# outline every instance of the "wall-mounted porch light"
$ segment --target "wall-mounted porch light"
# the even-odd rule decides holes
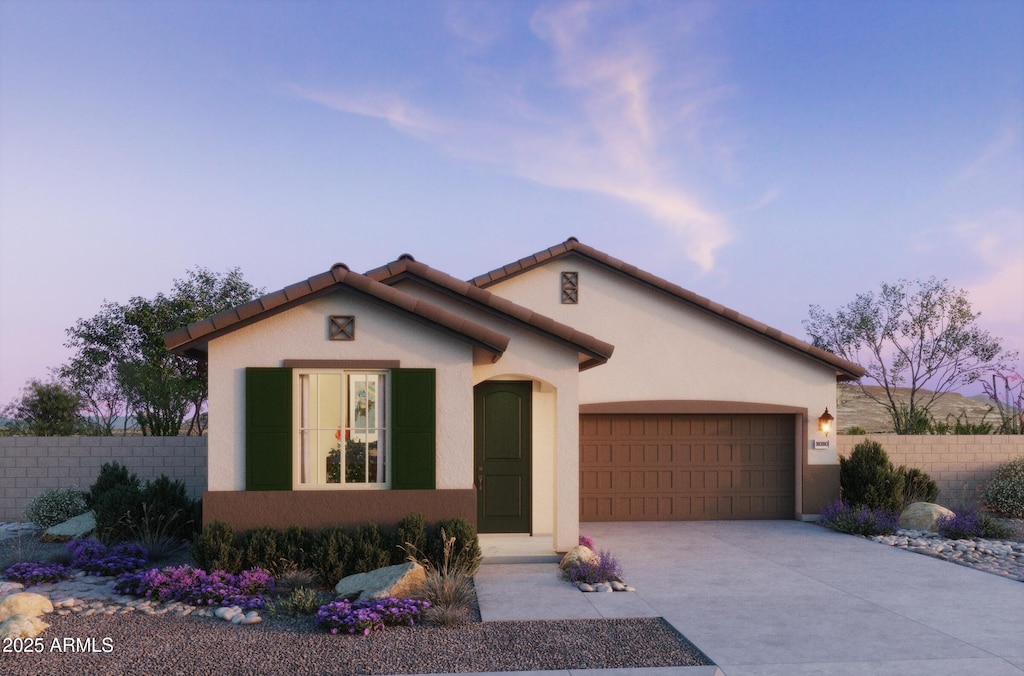
[[[819,426],[819,430],[823,432],[827,438],[831,430],[834,417],[829,412],[827,406],[825,410],[818,420]]]

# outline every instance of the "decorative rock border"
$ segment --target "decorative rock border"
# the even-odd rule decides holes
[[[1012,541],[977,539],[971,540],[951,540],[941,537],[936,532],[900,529],[896,534],[875,536],[870,539],[883,544],[930,556],[994,574],[1024,582],[1024,543]]]
[[[635,592],[635,588],[615,579],[614,581],[598,583],[592,585],[584,582],[577,585],[579,590],[583,592]]]
[[[198,607],[176,601],[162,602],[151,599],[118,594],[112,589],[117,578],[105,576],[90,576],[80,572],[70,579],[54,583],[26,586],[20,583],[0,580],[0,598],[23,591],[30,591],[50,598],[54,608],[54,614],[63,616],[73,614],[85,617],[96,615],[119,615],[133,613],[148,615],[168,615],[180,617],[191,615],[222,619],[233,624],[250,625],[261,622],[262,618],[257,611],[244,612],[239,606],[221,607]]]

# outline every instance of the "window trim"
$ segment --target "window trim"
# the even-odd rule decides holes
[[[394,470],[392,452],[393,423],[392,406],[392,379],[391,369],[384,368],[292,367],[292,490],[334,491],[391,490]],[[384,395],[382,400],[378,392],[378,400],[384,403],[384,450],[386,481],[382,483],[302,483],[302,437],[303,433],[302,406],[302,376],[311,375],[340,375],[344,384],[342,395],[342,407],[343,411],[347,408],[348,388],[348,376],[355,374],[384,375]]]

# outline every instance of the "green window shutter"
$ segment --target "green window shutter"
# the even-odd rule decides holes
[[[292,370],[287,368],[247,368],[245,377],[246,457],[246,490],[292,490]]]
[[[392,489],[435,489],[436,415],[436,374],[434,369],[395,369],[390,372],[392,377],[391,394],[392,406],[391,419]]]

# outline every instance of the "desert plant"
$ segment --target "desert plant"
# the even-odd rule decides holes
[[[243,554],[243,568],[259,567],[269,571],[276,576],[281,566],[281,558],[278,552],[278,531],[268,527],[261,527],[246,532],[241,538]]]
[[[24,511],[25,518],[37,526],[45,529],[64,522],[87,511],[85,495],[80,489],[73,487],[44,490],[31,500]]]
[[[472,559],[459,556],[456,550],[456,537],[448,537],[442,528],[440,536],[444,542],[443,553],[439,563],[432,562],[412,542],[407,542],[402,548],[410,561],[417,563],[425,569],[425,582],[415,596],[430,603],[424,615],[426,621],[432,624],[443,626],[449,626],[461,623],[470,619],[476,596],[471,571]]]
[[[112,543],[129,540],[133,537],[134,514],[141,511],[143,502],[141,489],[137,483],[124,483],[115,485],[97,495],[92,506],[96,521],[95,531],[98,537],[105,542]]]
[[[94,507],[99,497],[114,487],[126,485],[140,489],[141,485],[137,476],[120,463],[113,461],[102,465],[96,480],[90,488],[88,493],[87,502],[89,507]]]
[[[1024,455],[999,467],[982,490],[980,499],[982,504],[993,511],[1014,518],[1024,518]]]
[[[408,554],[407,548],[411,546],[418,552],[426,551],[427,541],[427,535],[426,522],[424,516],[418,513],[411,513],[400,520],[397,525],[397,540],[398,560],[392,563],[401,563],[404,555]]]
[[[288,593],[301,587],[314,588],[317,586],[317,576],[314,570],[308,569],[290,568],[275,578],[277,588],[280,593]]]
[[[574,584],[586,583],[591,584],[616,581],[621,581],[621,567],[610,551],[599,551],[594,557],[587,560],[580,559],[562,570],[562,575]]]
[[[4,570],[4,577],[14,582],[18,582],[27,586],[55,582],[70,578],[71,573],[64,565],[60,564],[37,562],[22,562],[11,565]]]
[[[428,606],[427,602],[421,600],[386,597],[381,599],[353,602],[346,600],[338,600],[321,607],[317,614],[317,625],[335,634],[341,633],[369,635],[370,631],[379,631],[389,626],[413,625]]]
[[[900,466],[898,471],[903,477],[903,490],[901,510],[914,502],[935,502],[939,495],[939,490],[935,481],[926,473],[919,469]]]
[[[856,445],[848,457],[840,457],[840,483],[842,499],[851,506],[859,506],[864,505],[872,509],[892,512],[900,510],[903,501],[904,485],[904,476],[892,464],[882,446],[878,442],[868,439]]]
[[[268,572],[261,569],[246,570],[236,575],[220,570],[209,572],[188,565],[121,574],[113,587],[117,593],[143,596],[163,602],[178,601],[198,606],[239,606],[245,610],[262,609],[267,605],[268,597],[274,590],[274,581]]]
[[[850,534],[871,536],[896,533],[899,528],[899,514],[895,512],[871,508],[865,505],[853,507],[839,498],[822,509],[819,524],[836,531]]]
[[[157,479],[146,482],[141,491],[141,504],[147,508],[141,506],[131,513],[134,524],[151,530],[163,529],[167,534],[182,540],[190,540],[198,529],[201,518],[199,502],[190,498],[185,485],[181,480],[172,480],[165,475],[160,475]]]
[[[339,580],[348,572],[354,544],[351,537],[343,527],[330,527],[322,530],[316,535],[312,547],[312,555],[310,559],[310,566],[315,572],[321,584],[325,587],[334,587]]]
[[[941,517],[937,525],[937,531],[942,537],[950,539],[972,539],[976,538],[993,539],[1004,539],[1010,537],[1013,531],[986,513],[980,513],[973,509],[965,509],[951,516]]]
[[[863,427],[858,425],[853,425],[848,428],[845,433],[847,435],[858,435],[863,436],[868,434],[867,430]]]
[[[368,572],[391,565],[392,558],[391,549],[387,544],[388,539],[382,532],[379,526],[374,523],[366,523],[357,527],[353,539],[352,566],[352,573]]]
[[[314,538],[314,534],[304,527],[298,526],[292,526],[279,534],[277,547],[280,557],[289,563],[288,568],[301,569],[309,569],[310,559]]]
[[[295,588],[272,603],[269,608],[272,614],[291,617],[297,617],[303,615],[310,615],[316,613],[319,608],[331,600],[330,596],[310,587],[301,586]]]
[[[149,559],[149,551],[138,542],[121,542],[108,548],[96,540],[81,537],[70,540],[65,548],[71,559],[71,565],[93,575],[111,576],[135,570],[146,565]]]
[[[458,565],[466,569],[470,576],[474,575],[482,560],[482,556],[476,531],[468,521],[460,516],[440,521],[436,525],[432,535],[428,537],[427,554],[430,561],[438,566],[443,560],[447,537],[455,537],[454,550]]]
[[[141,519],[134,519],[129,515],[125,517],[127,524],[127,529],[131,534],[131,539],[140,543],[148,550],[152,561],[162,561],[178,554],[187,548],[188,543],[177,535],[180,531],[177,523],[181,512],[175,512],[168,515],[162,514],[156,514],[149,504],[145,503],[140,504],[141,514]]]
[[[239,548],[235,546],[235,535],[233,530],[227,523],[220,521],[213,521],[205,526],[192,544],[191,553],[194,561],[201,568],[208,570],[222,570],[232,573],[236,573],[242,569],[242,553]]]

